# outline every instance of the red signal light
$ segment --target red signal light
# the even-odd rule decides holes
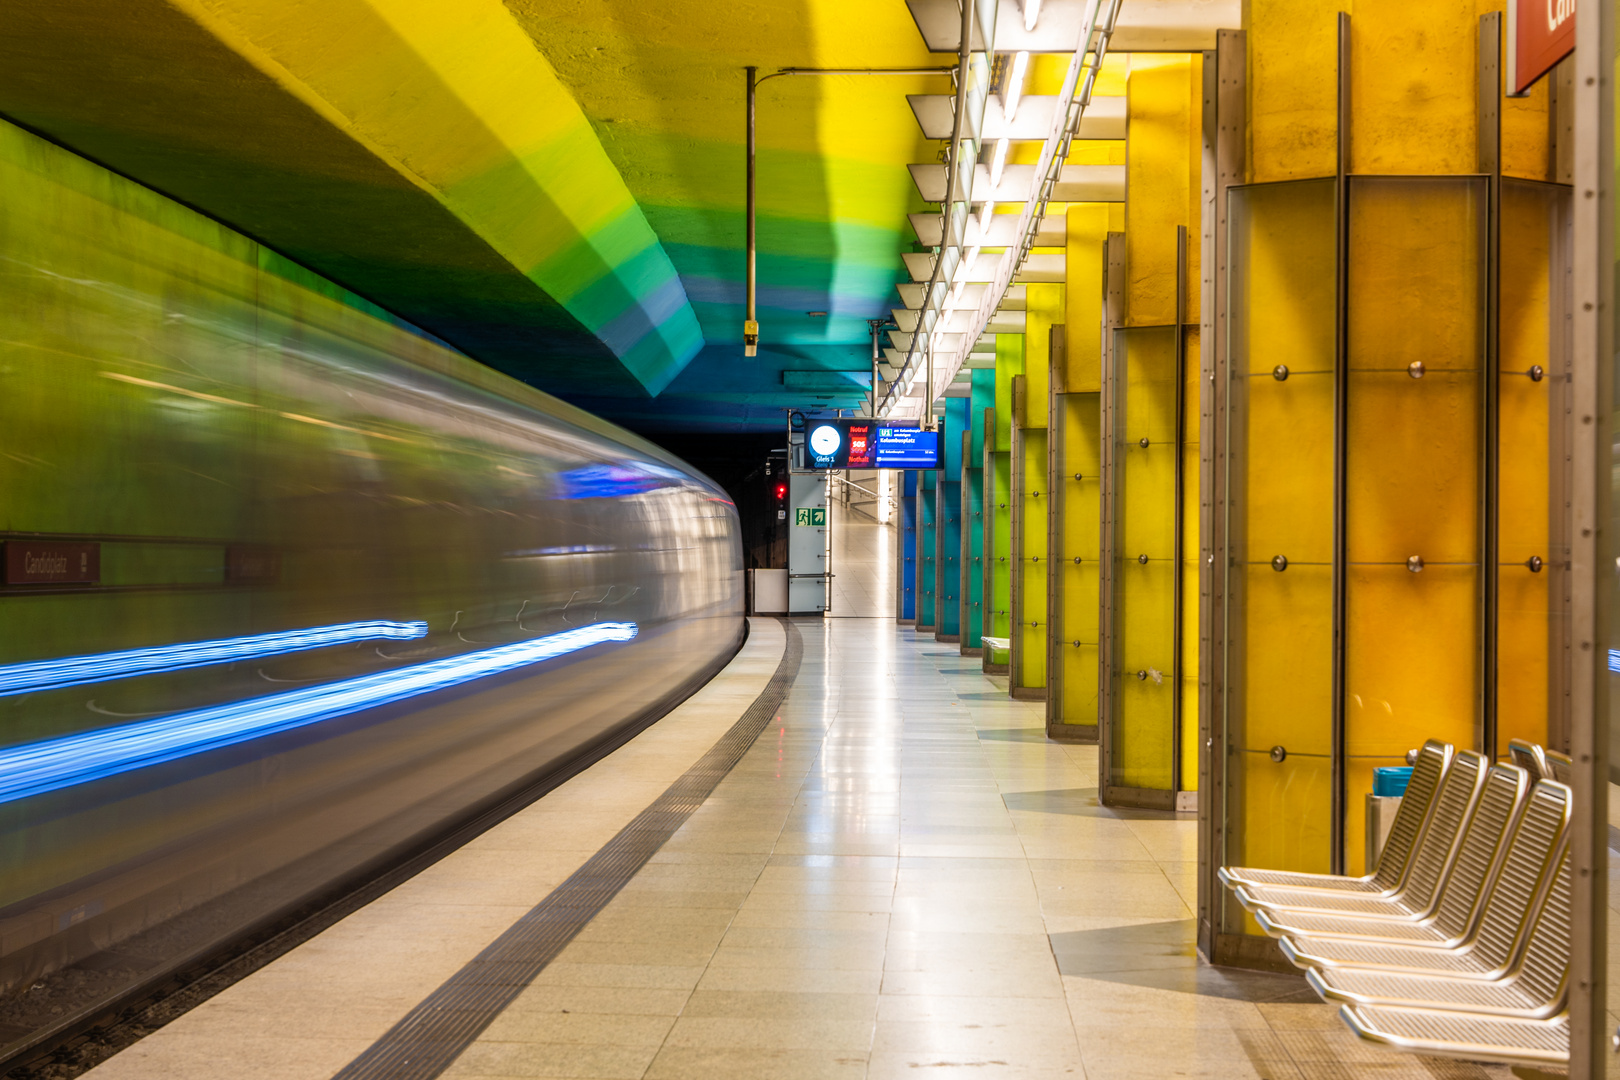
[[[785,499],[787,492],[787,485],[779,483],[776,487],[775,491],[776,497],[779,501]]]

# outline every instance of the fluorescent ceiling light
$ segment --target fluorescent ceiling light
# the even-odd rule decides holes
[[[993,200],[986,200],[981,209],[978,221],[978,225],[981,235],[981,242],[987,231],[989,222],[994,212],[996,204]]]
[[[991,161],[989,178],[992,191],[999,186],[1008,151],[1009,143],[1008,139],[1002,137],[995,145]]]
[[[976,246],[967,250],[960,260],[957,270],[956,282],[958,286],[965,284],[971,272],[973,264],[980,252],[980,248]]]
[[[0,803],[5,803],[264,737],[531,665],[602,643],[633,640],[638,630],[634,622],[592,624],[556,634],[382,672],[152,719],[0,749]]]
[[[429,632],[426,622],[366,621],[223,639],[200,641],[52,659],[0,666],[0,696],[102,682],[377,639],[409,640],[423,637]]]
[[[1009,125],[1015,117],[1023,92],[1023,85],[1026,78],[1030,55],[1027,51],[1019,51],[1014,57],[1009,75],[1006,89],[1003,95],[1005,118]]]
[[[1042,0],[1023,0],[1023,14],[1024,28],[1026,32],[1032,32],[1035,28],[1039,17]]]

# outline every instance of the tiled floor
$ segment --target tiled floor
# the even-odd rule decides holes
[[[1190,944],[1194,851],[1192,819],[1116,814],[1096,804],[1095,748],[1051,744],[1040,737],[1040,706],[1010,701],[953,648],[878,620],[801,621],[806,660],[779,720],[653,862],[450,1071],[453,1077],[582,1076],[669,1078],[905,1077],[1268,1078],[1505,1078],[1507,1070],[1403,1057],[1359,1045],[1298,978],[1218,971],[1198,965]]]
[[[1193,819],[1105,809],[1096,802],[1096,749],[1044,740],[1040,705],[1013,701],[955,648],[871,615],[797,622],[805,644],[803,665],[774,722],[676,835],[448,1070],[456,1080],[521,1077],[723,1078],[1072,1077],[1090,1080],[1179,1077],[1285,1080],[1477,1080],[1508,1077],[1508,1070],[1394,1055],[1358,1044],[1298,978],[1209,969],[1191,949],[1195,846]],[[743,658],[693,704],[463,851],[99,1068],[97,1080],[249,1075],[300,1080],[328,1078],[464,961],[542,897],[697,756],[759,692],[784,647],[780,626],[760,621]],[[891,532],[874,528],[841,538],[848,603],[887,604],[878,568],[892,568]]]
[[[877,524],[858,510],[845,508],[835,502],[832,506],[832,600],[828,615],[840,618],[893,618],[895,613],[894,580],[896,570],[894,545],[895,529]]]

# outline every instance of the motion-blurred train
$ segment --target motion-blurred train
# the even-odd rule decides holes
[[[5,574],[0,589],[0,1061],[13,1048],[394,861],[676,703],[727,661],[741,642],[743,589],[737,512],[719,487],[648,443],[492,371],[216,223],[16,129],[0,124],[0,525]]]

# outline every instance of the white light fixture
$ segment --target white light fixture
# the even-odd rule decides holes
[[[1026,77],[1030,54],[1026,51],[1019,51],[1014,57],[1005,92],[1003,96],[1005,119],[1010,124],[1015,117],[1023,92],[1023,85]]]
[[[975,246],[968,249],[959,262],[955,281],[958,286],[966,283],[971,272],[972,266],[980,252],[980,247]]]
[[[1026,32],[1032,32],[1035,28],[1041,10],[1041,0],[1023,0],[1023,14],[1024,28]]]
[[[981,234],[980,239],[982,244],[987,233],[988,224],[994,212],[996,205],[993,200],[988,200],[982,205],[978,221],[978,226]]]
[[[990,185],[992,191],[999,186],[1001,178],[1006,162],[1009,145],[1008,139],[1002,137],[996,144],[993,152],[989,175]]]

